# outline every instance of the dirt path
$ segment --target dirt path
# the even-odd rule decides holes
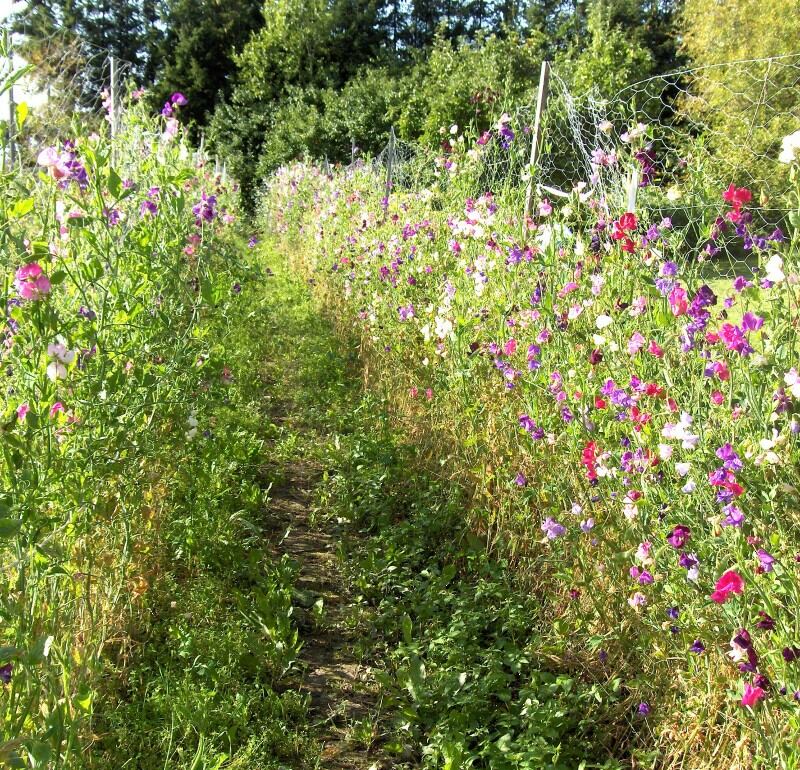
[[[322,743],[320,767],[327,770],[366,769],[383,770],[394,766],[377,745],[377,728],[380,711],[380,695],[370,667],[358,661],[352,649],[359,636],[347,621],[351,615],[349,589],[339,567],[337,554],[339,535],[336,523],[313,521],[314,490],[322,472],[311,464],[296,462],[284,468],[285,482],[270,491],[270,517],[274,523],[274,540],[270,550],[277,557],[287,553],[298,566],[295,595],[296,619],[302,641],[301,662],[302,676],[296,687],[310,696],[311,715],[318,728],[318,736]]]

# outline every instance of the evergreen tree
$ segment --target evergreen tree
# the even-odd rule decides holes
[[[183,112],[194,124],[205,124],[219,99],[229,97],[232,85],[232,76],[236,68],[234,55],[243,48],[253,31],[259,28],[263,21],[260,0],[230,0],[226,2],[209,2],[205,0],[166,0],[166,7],[163,12],[163,25],[166,31],[158,49],[161,66],[157,76],[156,99],[163,101],[174,91],[182,91],[190,102]]]

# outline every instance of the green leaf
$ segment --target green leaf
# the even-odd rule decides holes
[[[12,218],[18,219],[29,213],[34,208],[34,197],[22,199],[17,201],[11,209],[9,215]]]
[[[23,522],[19,519],[3,518],[0,521],[0,538],[6,538],[17,534],[20,530]]]
[[[108,189],[112,196],[116,199],[120,197],[122,190],[122,181],[118,174],[110,167],[108,177]]]
[[[412,634],[412,622],[410,617],[408,614],[404,614],[402,618],[401,625],[403,639],[406,644],[409,645],[411,644],[413,639]]]

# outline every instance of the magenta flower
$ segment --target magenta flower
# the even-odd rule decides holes
[[[749,683],[745,683],[743,695],[741,701],[741,705],[744,707],[753,707],[762,699],[766,696],[765,690],[758,686],[754,686]]]
[[[773,565],[776,560],[774,557],[763,549],[758,549],[757,554],[760,564],[761,570],[767,573],[773,571]]]
[[[720,604],[725,603],[731,594],[742,594],[744,587],[744,582],[741,576],[734,570],[728,570],[720,577],[715,586],[715,591],[709,596],[713,601]]]
[[[20,267],[16,272],[15,279],[15,285],[17,290],[22,298],[29,301],[38,301],[51,292],[51,282],[38,263],[34,262]]]
[[[672,547],[676,549],[682,549],[691,536],[691,531],[689,527],[685,525],[678,525],[673,528],[672,532],[668,535],[667,540]]]

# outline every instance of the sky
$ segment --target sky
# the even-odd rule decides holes
[[[43,94],[27,91],[24,82],[14,87],[14,97],[16,102],[26,101],[31,107],[41,103],[44,98]],[[13,0],[0,0],[0,24],[4,21],[16,6],[20,6],[23,3]],[[8,96],[6,93],[0,100],[0,116],[5,117],[8,113]],[[22,62],[17,61],[18,64]]]

